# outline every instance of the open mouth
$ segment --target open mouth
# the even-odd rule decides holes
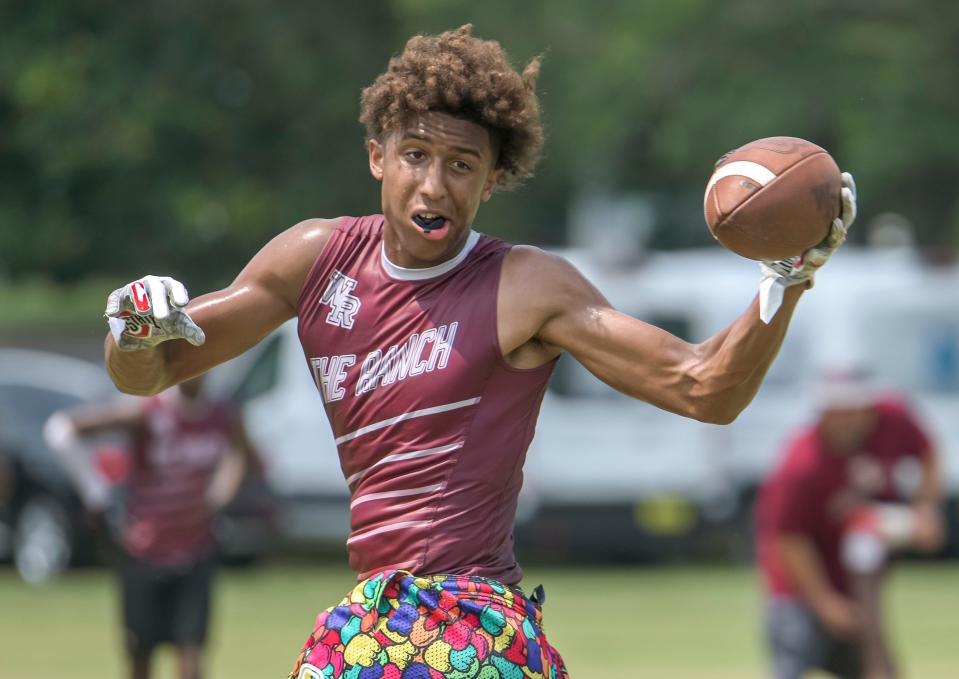
[[[429,238],[438,238],[443,236],[447,230],[448,226],[448,222],[443,216],[433,213],[424,212],[415,214],[412,220],[422,231],[425,236]]]

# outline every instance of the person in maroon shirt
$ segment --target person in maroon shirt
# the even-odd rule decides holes
[[[844,173],[840,212],[823,243],[788,261],[761,263],[761,291],[740,317],[712,337],[695,345],[618,311],[565,259],[530,246],[514,246],[472,230],[479,205],[532,175],[544,138],[535,86],[540,66],[538,57],[517,73],[499,43],[474,38],[469,25],[435,36],[415,36],[361,96],[370,172],[380,186],[382,215],[303,220],[264,245],[228,288],[189,301],[185,286],[170,277],[148,276],[116,289],[107,300],[106,369],[122,392],[152,394],[246,351],[286,320],[298,317],[301,343],[332,427],[351,496],[350,560],[361,579],[345,602],[322,613],[290,676],[426,679],[465,676],[567,676],[567,670],[542,633],[538,597],[528,598],[517,586],[522,574],[512,551],[512,529],[523,464],[545,386],[555,361],[566,351],[613,388],[681,415],[715,423],[730,423],[753,398],[780,346],[795,306],[817,271],[843,242],[856,210],[854,181]]]
[[[766,630],[776,679],[795,679],[817,668],[845,678],[891,679],[898,674],[884,633],[880,600],[880,582],[888,556],[900,549],[932,551],[942,546],[944,531],[938,508],[940,492],[939,472],[932,444],[903,400],[881,392],[867,371],[847,367],[828,371],[823,378],[822,409],[817,422],[797,433],[787,444],[783,457],[760,491],[756,514],[757,558],[767,592]]]
[[[94,516],[102,514],[110,502],[107,482],[94,466],[86,440],[103,432],[121,432],[128,438],[129,450],[120,533],[119,573],[125,647],[132,679],[147,679],[150,675],[152,653],[161,642],[175,645],[181,679],[199,679],[207,633],[215,554],[211,523],[216,512],[227,505],[234,496],[246,471],[259,460],[237,413],[229,403],[205,396],[199,376],[153,397],[82,406],[53,414],[43,432],[49,445],[58,454],[75,485],[87,510]]]

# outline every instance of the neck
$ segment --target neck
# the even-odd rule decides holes
[[[390,277],[401,280],[419,280],[436,277],[450,271],[461,263],[468,255],[479,239],[480,233],[471,230],[467,233],[465,241],[455,254],[441,262],[421,267],[406,267],[396,264],[387,253],[387,248],[385,238],[382,245],[381,258],[383,268]]]

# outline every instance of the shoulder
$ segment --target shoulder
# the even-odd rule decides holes
[[[505,356],[535,340],[543,351],[536,362],[541,365],[543,357],[552,358],[569,347],[562,341],[578,335],[589,326],[597,310],[609,306],[604,298],[568,260],[561,256],[532,246],[521,245],[512,247],[504,258],[498,295],[498,311],[500,342]]]
[[[888,438],[893,435],[907,452],[923,454],[932,447],[929,431],[916,414],[905,398],[893,395],[882,399],[877,403],[876,408],[879,418],[878,435]]]
[[[897,395],[885,395],[876,403],[876,410],[880,417],[892,422],[914,422],[916,418],[906,399]]]
[[[925,437],[925,429],[916,413],[904,397],[893,395],[881,399],[876,405],[876,410],[878,414],[880,428],[888,427],[898,431],[911,434],[915,433],[921,437]]]
[[[550,304],[561,304],[565,298],[576,293],[584,287],[592,288],[575,266],[562,256],[528,245],[517,245],[512,247],[506,255],[503,265],[502,284],[508,290],[523,291],[523,295],[528,301]]]
[[[806,426],[796,433],[787,443],[783,462],[781,467],[782,475],[792,482],[804,482],[815,476],[819,470],[822,459],[821,450],[817,428],[813,426]]]
[[[238,282],[243,283],[250,282],[265,287],[285,300],[294,307],[305,279],[316,260],[323,251],[342,218],[326,219],[314,218],[299,222],[277,235],[256,254],[238,278]]]
[[[560,269],[575,269],[566,259],[561,256],[531,245],[512,245],[507,253],[504,265],[517,273],[530,273],[534,272],[545,273]]]
[[[343,218],[328,219],[324,218],[312,218],[299,222],[277,235],[264,249],[269,248],[282,251],[291,250],[301,253],[305,250],[318,256]]]

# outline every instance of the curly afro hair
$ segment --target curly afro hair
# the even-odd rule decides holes
[[[497,41],[477,39],[471,35],[472,26],[467,24],[457,29],[434,36],[415,36],[408,41],[402,54],[390,60],[388,70],[362,91],[360,120],[367,128],[367,137],[382,141],[385,135],[406,125],[419,114],[429,111],[439,112],[474,121],[487,129],[498,152],[496,167],[502,171],[497,187],[503,189],[514,188],[531,175],[542,151],[544,135],[535,88],[541,60],[539,56],[530,61],[520,75],[511,65],[505,52]]]

